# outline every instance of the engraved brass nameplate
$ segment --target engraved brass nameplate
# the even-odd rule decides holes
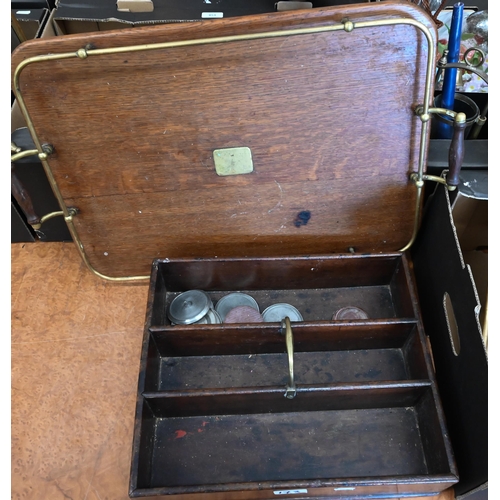
[[[247,147],[238,147],[234,148],[227,148],[214,150],[213,157],[216,171],[219,176],[224,176],[246,174],[253,172],[253,164],[251,150]]]

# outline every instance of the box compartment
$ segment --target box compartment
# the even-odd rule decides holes
[[[294,400],[284,399],[282,388],[276,387],[256,390],[163,392],[144,394],[141,433],[145,438],[139,451],[142,468],[137,477],[137,488],[142,489],[158,489],[157,493],[176,493],[228,491],[245,489],[286,488],[288,483],[308,488],[326,487],[339,482],[355,490],[357,483],[380,484],[380,477],[401,483],[400,492],[405,490],[404,483],[412,483],[419,479],[436,491],[437,484],[452,480],[444,442],[435,429],[439,420],[430,383],[424,380],[404,383],[342,384],[302,388]]]
[[[190,259],[158,260],[152,271],[157,275],[152,310],[152,326],[159,326],[171,323],[167,318],[167,310],[171,302],[179,293],[192,289],[200,289],[208,292],[214,302],[230,292],[239,291],[252,295],[258,303],[261,311],[275,303],[285,302],[297,307],[306,321],[328,321],[339,308],[347,306],[356,306],[364,310],[370,319],[391,318],[415,318],[413,298],[408,285],[408,276],[404,269],[409,265],[402,254],[374,255],[335,255],[324,257],[271,258],[253,259],[206,259],[202,261]]]
[[[156,351],[147,372],[147,376],[155,390],[175,390],[242,387],[257,387],[286,384],[288,369],[286,357],[285,338],[275,326],[256,328],[223,328],[213,327],[210,332],[193,331],[180,336],[174,332],[152,332],[152,338]],[[376,323],[372,325],[324,325],[320,326],[306,325],[294,326],[294,369],[297,384],[307,384],[419,379],[426,377],[425,363],[422,351],[416,339],[416,326],[409,323]]]

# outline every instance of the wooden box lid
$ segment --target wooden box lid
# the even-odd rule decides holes
[[[147,276],[154,258],[276,256],[357,252],[375,253],[397,251],[407,245],[413,236],[418,205],[417,190],[409,175],[424,166],[429,132],[415,112],[415,106],[430,102],[435,59],[436,29],[429,15],[411,3],[390,1],[233,18],[54,37],[23,43],[12,55],[14,88],[39,152],[44,144],[53,144],[54,152],[43,162],[65,212],[75,206],[79,212],[68,223],[87,264],[103,277]]]

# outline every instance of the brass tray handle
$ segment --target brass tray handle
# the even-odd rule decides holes
[[[419,189],[423,187],[424,181],[428,180],[438,182],[444,184],[449,191],[453,191],[460,185],[460,181],[459,177],[463,162],[464,156],[464,137],[466,125],[466,117],[465,113],[457,112],[443,108],[429,108],[426,114],[422,105],[416,107],[415,112],[424,123],[429,121],[431,113],[445,114],[454,118],[453,127],[453,134],[450,146],[448,160],[449,166],[449,170],[446,178],[420,173],[412,173],[410,177],[415,183]]]
[[[281,332],[284,332],[286,337],[286,346],[288,358],[289,376],[289,380],[284,396],[289,399],[293,399],[296,395],[296,388],[294,378],[294,358],[293,335],[291,325],[289,317],[285,317],[282,321],[281,328]]]

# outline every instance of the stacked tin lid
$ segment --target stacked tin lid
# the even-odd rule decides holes
[[[278,322],[288,315],[291,321],[303,321],[302,315],[294,306],[284,303],[274,304],[268,307],[261,313],[257,301],[251,296],[245,293],[239,292],[230,293],[222,297],[215,306],[209,294],[200,290],[191,290],[181,293],[174,298],[169,307],[167,316],[172,325],[207,324],[234,323]]]
[[[299,309],[290,304],[284,303],[272,304],[261,313],[257,301],[251,296],[242,292],[232,292],[222,297],[215,306],[209,294],[200,290],[190,290],[181,293],[174,298],[169,306],[168,317],[172,325],[206,324],[239,323],[280,322],[287,316],[292,322],[304,321]],[[331,320],[367,319],[368,315],[362,309],[352,306],[340,308],[333,316]]]
[[[303,321],[303,318],[301,314],[298,309],[291,305],[286,303],[278,303],[270,306],[265,309],[263,313],[264,321],[269,322],[281,322],[285,317],[289,317],[290,321],[294,322],[299,321]]]
[[[174,298],[170,305],[168,312],[168,317],[173,325],[180,324],[180,325],[197,324],[218,324],[222,323],[220,316],[214,309],[213,303],[211,298],[206,292],[199,290],[190,290],[180,294]]]
[[[254,298],[247,294],[239,292],[235,292],[224,296],[216,303],[216,310],[224,323],[235,323],[258,322],[263,322],[263,319],[258,304]]]

